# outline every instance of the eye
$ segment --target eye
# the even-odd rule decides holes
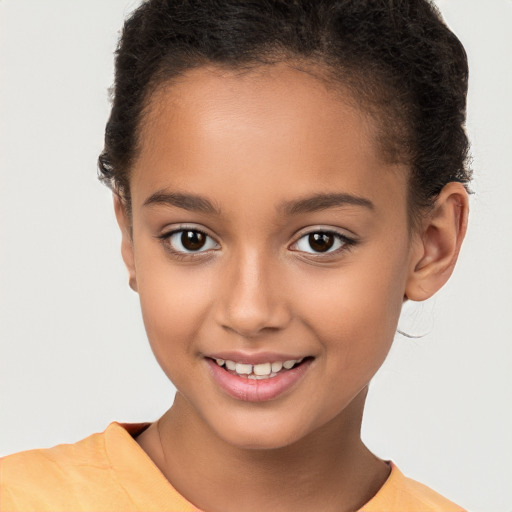
[[[209,250],[218,248],[219,246],[212,238],[201,230],[189,228],[182,228],[160,236],[159,237],[164,243],[167,249],[176,254],[188,254],[201,253]]]
[[[301,237],[294,245],[297,249],[296,250],[312,254],[335,253],[348,248],[356,243],[356,241],[339,233],[331,231],[320,230],[318,231],[310,232]]]

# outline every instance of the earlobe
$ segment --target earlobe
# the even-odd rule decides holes
[[[129,285],[135,293],[138,291],[137,284],[135,262],[133,247],[132,232],[131,224],[128,211],[123,201],[115,192],[113,195],[114,207],[117,221],[120,228],[122,237],[121,246],[121,251],[122,257],[128,271],[129,277]]]
[[[405,292],[405,297],[415,301],[422,301],[427,299],[439,290],[447,281],[453,272],[467,227],[469,204],[467,191],[462,184],[455,182],[449,182],[441,191],[432,210],[428,215],[414,241],[410,271]]]

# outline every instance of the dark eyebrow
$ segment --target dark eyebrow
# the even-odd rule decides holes
[[[368,199],[344,193],[320,193],[305,198],[288,201],[282,203],[278,206],[278,210],[282,215],[290,216],[318,211],[334,207],[350,205],[361,206],[371,210],[375,209],[373,203]],[[186,210],[221,216],[221,209],[203,196],[188,193],[172,192],[161,190],[153,194],[144,202],[144,206],[159,205],[159,204],[175,206]]]
[[[371,210],[375,210],[374,204],[368,199],[344,193],[329,193],[321,194],[322,193],[296,200],[288,201],[280,205],[279,209],[282,214],[289,216],[318,211],[334,207],[341,206],[352,205],[364,207]]]
[[[144,206],[159,205],[169,205],[178,207],[186,210],[215,215],[220,216],[221,212],[220,208],[216,206],[209,200],[203,196],[186,193],[162,191],[158,191],[153,194],[144,202]]]

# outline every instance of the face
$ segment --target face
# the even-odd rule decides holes
[[[293,443],[350,414],[350,405],[363,390],[383,362],[392,343],[411,266],[411,246],[408,234],[405,169],[385,167],[375,146],[372,122],[362,111],[310,75],[282,64],[241,76],[207,67],[188,72],[178,83],[156,92],[141,132],[141,151],[131,173],[132,215],[132,240],[125,241],[124,256],[140,298],[147,333],[157,360],[178,391],[180,406],[201,421],[212,434],[238,447],[278,447]]]

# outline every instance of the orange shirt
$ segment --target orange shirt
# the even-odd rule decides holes
[[[199,510],[176,491],[132,437],[142,430],[147,424],[121,424],[114,422],[102,433],[94,434],[74,444],[64,444],[48,449],[32,450],[18,453],[0,459],[0,512],[136,512],[190,512]],[[392,469],[388,478],[377,494],[357,512],[465,512],[461,508],[427,487],[403,475],[392,461],[388,461]]]

